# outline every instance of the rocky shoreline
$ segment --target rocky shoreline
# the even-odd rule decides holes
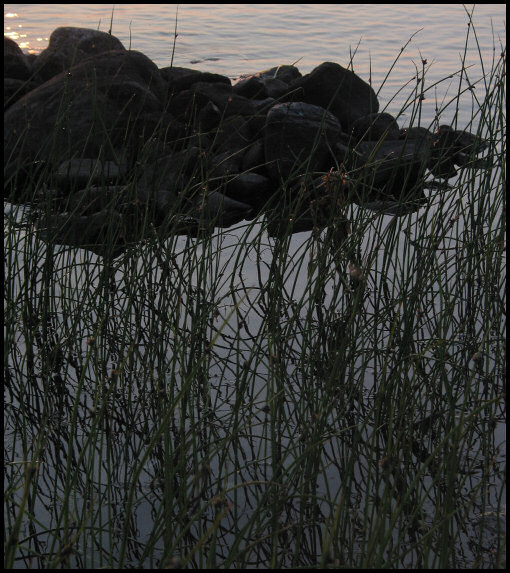
[[[263,209],[285,222],[296,219],[295,231],[331,222],[348,200],[362,205],[375,199],[397,201],[422,200],[428,174],[445,180],[457,174],[457,169],[477,165],[476,155],[484,149],[484,142],[468,132],[442,126],[434,133],[422,127],[400,128],[395,118],[379,111],[379,104],[373,88],[349,69],[327,61],[303,76],[295,66],[283,65],[242,78],[233,85],[227,76],[178,67],[159,68],[140,52],[126,50],[117,37],[95,30],[67,27],[54,30],[47,48],[38,56],[26,56],[15,42],[4,37],[4,200],[14,203],[50,202],[52,209],[41,225],[47,234],[53,229],[53,240],[99,251],[105,236],[110,237],[113,223],[120,249],[140,238],[137,229],[149,214],[152,226],[165,232],[197,233],[204,227],[227,227],[245,219],[251,220]]]

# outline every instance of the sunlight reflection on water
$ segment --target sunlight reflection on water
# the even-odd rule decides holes
[[[421,66],[422,58],[427,59],[430,66],[427,77],[430,84],[458,70],[467,32],[468,17],[462,5],[362,5],[300,5],[231,5],[227,4],[207,5],[184,4],[179,6],[174,65],[197,68],[226,75],[233,78],[281,64],[297,63],[301,73],[307,73],[323,61],[334,61],[346,66],[353,54],[355,70],[365,79],[371,79],[376,89],[381,85],[394,60],[411,36],[416,34],[393,70],[381,95],[382,104],[411,78]],[[78,26],[109,30],[112,14],[112,4],[44,4],[38,5],[6,4],[4,8],[4,33],[19,42],[25,49],[37,54],[46,47],[51,32],[58,26]],[[117,4],[114,9],[112,31],[126,46],[144,52],[160,67],[171,65],[176,11],[175,5],[161,4]],[[504,20],[505,5],[477,5],[474,14],[478,41],[486,62],[492,58],[493,39],[491,26],[494,25],[497,57],[500,50],[498,35],[503,43],[505,38]],[[476,45],[472,41],[472,51],[467,63],[476,66],[470,72],[475,78],[480,65]],[[447,89],[454,93],[457,87],[455,80],[450,87],[447,83],[438,87],[435,93],[440,102]],[[433,117],[434,102],[431,96],[429,109],[424,112]],[[396,112],[401,101],[397,100],[394,105]]]

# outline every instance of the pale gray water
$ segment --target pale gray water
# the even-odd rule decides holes
[[[354,52],[354,70],[367,80],[371,80],[377,91],[401,49],[413,35],[412,40],[403,53],[380,94],[381,108],[389,104],[388,111],[395,113],[400,110],[403,95],[390,102],[395,93],[411,79],[422,66],[422,59],[426,59],[429,69],[426,76],[429,85],[459,71],[467,34],[469,17],[461,4],[368,5],[364,4],[183,4],[178,7],[177,37],[173,65],[221,73],[233,78],[281,64],[297,64],[302,73],[307,73],[323,61],[333,61],[346,66]],[[4,9],[4,33],[18,42],[27,51],[37,53],[46,47],[51,31],[60,26],[76,26],[109,30],[113,4],[5,4]],[[161,67],[171,65],[177,4],[115,4],[112,31],[126,46],[143,52]],[[474,7],[474,17],[477,39],[486,66],[492,59],[495,40],[495,56],[499,57],[502,42],[506,46],[506,4],[484,4]],[[454,95],[458,90],[458,80],[454,78],[440,85],[427,99],[423,112],[427,121],[433,121],[436,106],[435,97],[441,103],[445,94]],[[478,80],[482,73],[476,42],[471,34],[469,41],[470,48],[466,64],[473,66],[468,74]],[[466,108],[465,117],[471,118],[471,97],[466,97],[463,102]],[[415,86],[412,81],[404,93],[409,94]]]

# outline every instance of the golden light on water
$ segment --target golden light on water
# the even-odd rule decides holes
[[[4,35],[18,43],[22,49],[24,48],[23,44],[19,42],[20,38],[26,37],[25,35],[19,34],[18,30],[10,26],[4,26]],[[17,18],[19,14],[10,12],[3,15],[6,19],[11,18]],[[18,29],[22,28],[22,24],[18,24],[17,27]]]
[[[23,31],[22,32],[23,24],[20,23],[16,24],[11,21],[11,25],[4,24],[4,35],[17,43],[21,49],[31,54],[38,53],[42,50],[36,49],[30,44],[27,33]],[[19,14],[15,12],[8,12],[4,14],[5,20],[19,18]],[[35,42],[41,42],[48,43],[48,38],[38,37]]]

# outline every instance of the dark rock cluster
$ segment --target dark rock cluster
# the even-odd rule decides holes
[[[49,201],[53,209],[44,222],[47,228],[57,228],[61,242],[95,248],[114,224],[119,245],[135,240],[139,220],[170,232],[195,232],[202,227],[227,226],[256,216],[263,209],[287,222],[298,204],[303,219],[317,225],[317,202],[333,196],[332,205],[339,205],[338,195],[361,204],[377,196],[398,201],[422,196],[427,170],[444,179],[455,175],[457,166],[467,165],[484,146],[473,134],[443,126],[435,134],[421,127],[402,130],[391,115],[379,112],[379,104],[373,88],[350,70],[326,61],[304,77],[295,66],[284,65],[239,79],[233,86],[229,77],[180,67],[159,68],[144,54],[126,49],[115,36],[95,30],[66,27],[53,31],[48,48],[37,57],[25,55],[13,41],[4,37],[4,199],[13,203]]]

